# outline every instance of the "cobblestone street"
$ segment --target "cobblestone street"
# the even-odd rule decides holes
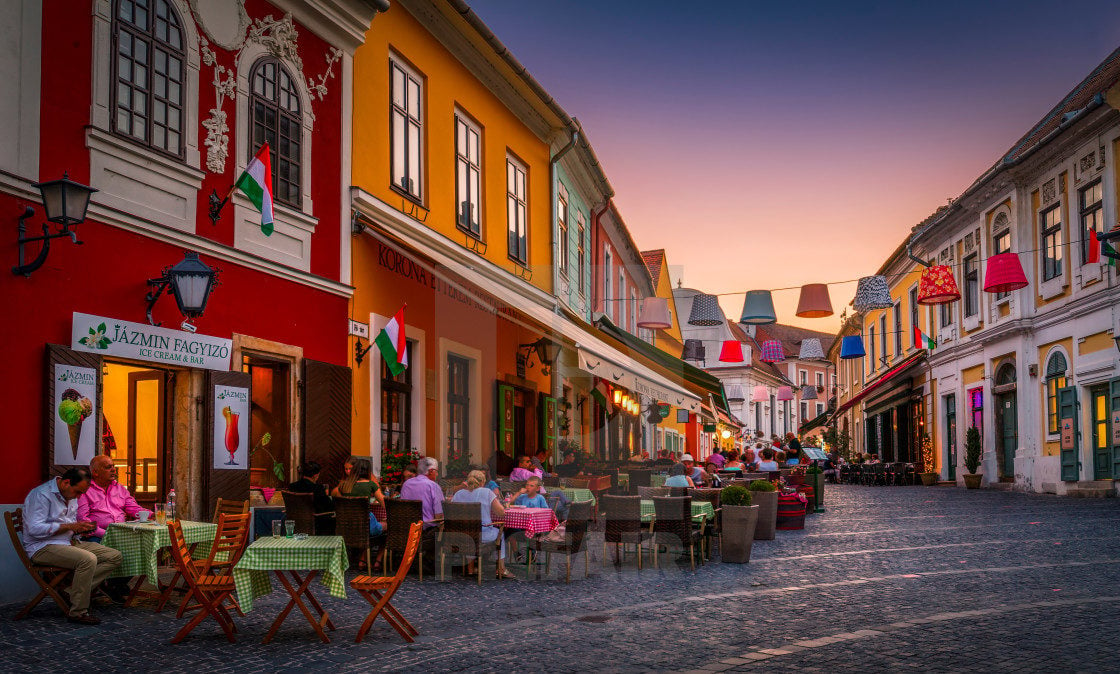
[[[1113,499],[1073,499],[995,491],[912,487],[871,488],[829,485],[826,495],[827,513],[810,517],[805,531],[779,532],[776,541],[756,543],[750,565],[707,564],[690,573],[686,564],[638,571],[631,558],[621,571],[602,563],[601,533],[592,546],[591,578],[584,578],[582,558],[574,567],[572,585],[565,586],[554,562],[550,581],[486,581],[481,588],[470,580],[407,582],[394,602],[422,633],[416,644],[405,645],[385,622],[378,621],[362,645],[352,640],[367,607],[354,592],[342,601],[318,591],[338,628],[330,644],[319,644],[299,612],[291,614],[273,644],[259,644],[282,602],[279,588],[239,621],[239,642],[229,645],[214,624],[204,624],[177,647],[166,644],[180,624],[168,611],[157,615],[148,604],[130,610],[107,604],[95,608],[105,622],[95,629],[67,624],[45,603],[26,621],[0,623],[3,671],[39,671],[57,665],[59,657],[95,660],[100,671],[151,670],[205,672],[443,670],[512,671],[526,666],[551,671],[705,670],[828,671],[898,670],[943,671],[999,670],[1116,671],[1120,636],[1110,627],[1120,622],[1120,544],[1120,503]],[[6,606],[2,612],[10,617],[19,607]]]

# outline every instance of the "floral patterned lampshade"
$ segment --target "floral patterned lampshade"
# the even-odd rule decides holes
[[[745,400],[745,395],[742,386],[738,385],[730,385],[727,390],[727,398],[728,402],[741,402]]]
[[[822,345],[820,340],[816,338],[808,338],[802,341],[800,349],[799,359],[804,360],[824,360],[825,356]]]
[[[744,359],[741,342],[734,340],[727,340],[722,343],[721,351],[719,357],[719,362],[738,363],[742,363]]]
[[[822,283],[815,283],[802,286],[799,301],[796,312],[796,316],[806,318],[819,318],[833,315],[833,311],[827,285]]]
[[[659,297],[647,297],[642,300],[636,327],[655,330],[672,328],[671,314],[668,299]]]
[[[747,292],[741,317],[740,323],[751,325],[763,325],[775,323],[777,320],[771,292],[767,290],[752,290]]]
[[[781,386],[778,390],[776,398],[779,401],[789,401],[794,399],[794,395],[793,390],[791,386]]]
[[[771,363],[783,361],[785,358],[784,351],[779,340],[767,340],[762,345],[760,360],[763,362]]]
[[[984,291],[991,293],[1000,293],[1009,292],[1026,287],[1028,283],[1022,266],[1016,253],[1007,252],[994,255],[988,259],[985,277]]]
[[[857,335],[850,335],[842,338],[840,359],[852,359],[861,358],[866,355],[861,336]]]
[[[751,401],[755,403],[759,403],[768,401],[769,395],[767,388],[763,385],[757,385],[753,388]]]
[[[864,277],[859,279],[853,304],[856,311],[866,311],[893,307],[893,302],[891,298],[887,281],[885,276],[876,275]]]
[[[706,357],[706,351],[702,341],[697,339],[686,339],[684,345],[681,359],[687,361],[703,361]]]
[[[817,391],[815,385],[802,385],[800,391],[801,400],[814,400],[818,399]]]
[[[924,305],[935,305],[953,302],[961,299],[961,294],[954,278],[950,267],[946,265],[933,265],[924,270],[919,281],[917,303]]]
[[[717,296],[701,293],[694,296],[688,321],[690,325],[710,327],[720,325],[724,323],[724,316],[719,306]]]

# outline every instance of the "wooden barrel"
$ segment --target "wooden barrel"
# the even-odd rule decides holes
[[[776,529],[781,530],[795,530],[804,528],[806,503],[802,494],[783,494],[778,497]]]

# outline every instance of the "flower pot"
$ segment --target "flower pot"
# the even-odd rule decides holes
[[[964,477],[965,484],[968,489],[978,489],[981,485],[983,474],[965,474]]]
[[[773,540],[775,536],[778,496],[778,491],[767,492],[759,491],[752,491],[752,504],[759,506],[757,521],[754,537],[755,540]]]
[[[749,562],[755,532],[758,520],[759,506],[730,506],[724,505],[721,509],[722,532],[720,546],[721,562],[726,563],[735,563],[740,564]]]
[[[932,486],[937,484],[939,475],[937,473],[929,472],[920,474],[921,481],[924,486]]]

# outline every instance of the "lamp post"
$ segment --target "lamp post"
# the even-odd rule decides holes
[[[84,221],[91,194],[99,190],[73,181],[68,178],[68,172],[61,179],[34,184],[40,191],[47,221],[58,224],[60,229],[55,233],[51,233],[49,227],[45,222],[42,226],[42,236],[29,237],[25,236],[27,229],[26,221],[35,214],[34,208],[28,206],[19,218],[18,233],[18,264],[12,268],[13,274],[28,276],[44,264],[50,249],[50,240],[68,236],[74,244],[81,245],[82,241],[78,240],[76,231],[71,229]],[[43,242],[38,254],[31,262],[25,263],[25,245],[37,241]]]
[[[153,320],[152,311],[156,302],[165,290],[170,287],[180,312],[188,320],[202,315],[206,307],[210,293],[218,283],[219,270],[213,269],[201,261],[195,252],[187,251],[183,260],[171,267],[165,267],[160,278],[149,279],[147,283],[152,287],[145,298],[148,303],[147,317],[150,324],[157,326],[162,324]],[[188,329],[189,322],[184,322],[184,329]]]

